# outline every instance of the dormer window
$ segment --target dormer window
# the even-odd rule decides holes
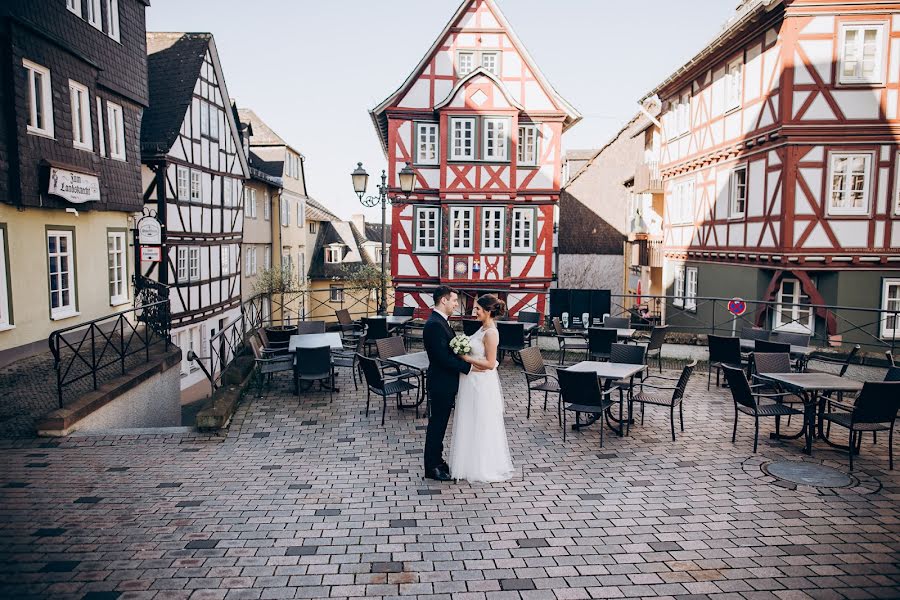
[[[457,72],[460,77],[467,75],[474,69],[474,64],[475,52],[459,52],[457,59]]]
[[[336,244],[325,248],[325,264],[337,264],[341,263],[343,251],[342,250],[342,245]]]

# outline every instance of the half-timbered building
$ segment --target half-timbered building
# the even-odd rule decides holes
[[[212,33],[147,33],[150,108],[145,112],[141,134],[145,204],[156,212],[165,229],[166,254],[161,263],[142,263],[144,272],[171,286],[172,337],[184,352],[182,390],[200,382],[204,375],[185,357],[190,349],[203,358],[209,355],[208,340],[241,313],[241,246],[244,215],[241,202],[244,179],[249,176],[249,169]]]
[[[513,314],[522,309],[544,311],[545,293],[554,277],[552,256],[554,212],[559,197],[561,169],[561,135],[582,118],[549,84],[492,0],[464,0],[430,49],[397,91],[370,112],[388,161],[388,183],[393,193],[398,191],[397,173],[409,162],[417,173],[417,188],[408,203],[394,205],[392,212],[391,268],[397,304],[425,309],[430,306],[430,291],[441,282],[467,291],[471,310],[471,296],[490,291],[505,298]]]
[[[900,309],[900,158],[898,109],[900,80],[900,3],[893,1],[840,2],[831,0],[745,0],[717,38],[651,92],[645,100],[661,99],[663,106],[660,168],[665,192],[664,248],[668,289],[682,310],[698,312],[697,296],[773,300],[773,308],[756,314],[757,322],[776,328],[834,335],[835,319],[824,309],[809,309],[808,303]],[[872,335],[894,337],[900,327],[892,317],[885,317]]]

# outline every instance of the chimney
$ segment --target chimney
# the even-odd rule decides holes
[[[365,237],[365,220],[363,214],[353,214],[351,217],[351,222],[358,232],[361,235]]]

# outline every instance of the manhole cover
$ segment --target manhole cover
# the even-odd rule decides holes
[[[830,488],[839,488],[848,487],[855,484],[854,478],[846,473],[831,467],[815,463],[799,461],[777,461],[764,465],[764,470],[773,477],[800,485]]]

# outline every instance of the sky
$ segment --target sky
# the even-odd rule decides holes
[[[304,154],[308,194],[343,218],[362,212],[375,223],[380,217],[377,209],[363,209],[352,189],[350,173],[361,161],[370,175],[369,194],[374,194],[379,175],[387,165],[368,112],[397,89],[428,50],[460,4],[458,0],[153,0],[146,13],[148,31],[213,32],[229,93],[241,107],[251,108],[290,145]],[[637,111],[637,101],[707,44],[733,12],[739,0],[495,0],[547,79],[584,117],[562,137],[564,149],[601,148]]]

